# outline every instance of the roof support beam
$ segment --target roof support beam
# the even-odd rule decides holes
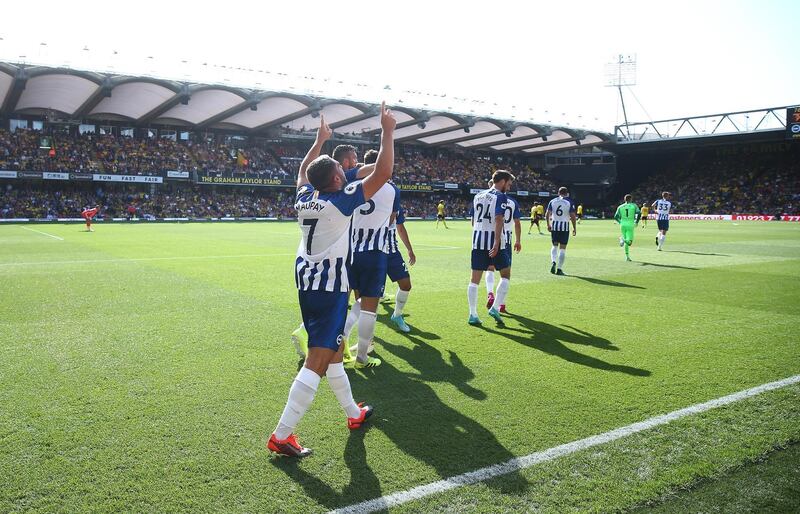
[[[250,98],[226,110],[203,121],[195,125],[197,129],[204,129],[214,124],[226,119],[247,109],[257,110],[257,106],[262,99],[260,96],[251,96]]]
[[[500,140],[491,142],[484,143],[477,145],[473,145],[466,147],[471,150],[482,149],[489,147],[500,145],[513,143],[520,142],[528,140],[545,139],[551,134],[543,133],[545,134],[535,134],[523,136],[514,137],[510,137],[504,140]]]
[[[379,115],[378,109],[372,107],[362,114],[349,118],[330,124],[331,129],[335,130],[337,128],[369,119]]]
[[[181,103],[188,103],[191,97],[188,86],[184,85],[179,92],[172,97],[156,107],[136,120],[136,126],[144,126],[148,124],[153,120],[159,117],[173,107]]]
[[[477,134],[472,134],[464,136],[435,143],[431,143],[430,146],[440,146],[454,144],[466,141],[502,134],[509,130],[503,129],[499,129],[493,131],[485,132]]]
[[[527,149],[545,147],[561,144],[569,142],[576,142],[580,145],[580,138],[569,138],[567,139],[561,139],[553,141],[541,143],[522,146],[503,150],[498,150],[496,151],[511,152],[517,152],[522,151]]]
[[[0,106],[0,112],[5,113],[9,113],[13,112],[27,84],[28,76],[25,69],[21,68],[17,72],[15,76],[11,87],[2,106]]]
[[[315,102],[315,103],[299,111],[265,123],[257,126],[250,129],[250,133],[255,133],[274,126],[279,126],[283,124],[310,114],[321,111],[322,107],[319,102]]]
[[[104,98],[111,97],[112,93],[113,85],[110,78],[105,78],[102,84],[71,116],[74,119],[82,119],[96,107]]]

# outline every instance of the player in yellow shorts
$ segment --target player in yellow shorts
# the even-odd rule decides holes
[[[649,212],[649,208],[646,203],[643,203],[641,207],[641,220],[642,224],[641,226],[642,228],[646,228],[647,219]]]

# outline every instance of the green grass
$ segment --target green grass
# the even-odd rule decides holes
[[[405,312],[413,331],[406,336],[387,327],[389,304],[381,307],[375,352],[385,364],[371,372],[349,372],[356,399],[372,402],[377,409],[369,430],[348,433],[340,407],[325,383],[297,432],[316,455],[299,463],[270,458],[263,447],[280,414],[299,364],[287,336],[300,322],[291,264],[300,232],[294,223],[96,225],[96,233],[84,233],[80,225],[33,225],[29,227],[64,238],[63,242],[16,226],[0,226],[0,475],[0,511],[147,511],[208,510],[278,512],[318,512],[399,491],[585,437],[800,372],[797,330],[800,314],[800,224],[674,222],[663,253],[654,251],[655,228],[638,229],[631,263],[626,263],[612,222],[584,222],[567,251],[566,278],[549,275],[549,237],[525,236],[522,255],[515,255],[506,326],[498,327],[484,314],[484,328],[467,326],[466,287],[469,274],[469,223],[453,222],[451,230],[435,230],[431,222],[408,222],[419,263],[412,269],[413,290]],[[787,442],[800,440],[800,388],[791,387],[505,477],[400,507],[409,511],[625,510],[652,503],[703,478],[718,476]]]
[[[800,507],[800,445],[794,444],[787,449],[774,452],[734,470],[728,474],[717,479],[704,482],[688,492],[671,497],[656,507],[650,507],[641,510],[656,513],[686,512],[709,513],[744,512],[760,513],[771,512],[779,513],[796,512]]]

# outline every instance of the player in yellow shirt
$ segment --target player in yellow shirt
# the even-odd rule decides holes
[[[577,223],[580,224],[582,219],[583,213],[583,208],[582,204],[579,204],[577,208]]]
[[[438,230],[439,222],[441,221],[446,229],[448,229],[445,218],[445,204],[441,200],[437,206],[437,218],[436,227]]]
[[[646,203],[643,203],[641,207],[641,226],[642,228],[646,228],[647,219],[649,211],[649,208]]]
[[[535,201],[531,209],[531,224],[529,228],[528,234],[531,235],[531,230],[534,225],[535,224],[540,235],[543,235],[541,229],[539,222],[543,214],[543,207]]]

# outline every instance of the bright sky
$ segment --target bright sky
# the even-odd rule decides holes
[[[269,89],[308,91],[374,102],[380,101],[461,112],[607,131],[623,121],[617,90],[606,85],[605,65],[621,53],[638,57],[637,85],[624,92],[631,122],[780,106],[800,103],[800,0],[631,1],[589,2],[405,0],[401,2],[372,1],[200,2],[130,1],[110,2],[18,1],[4,3],[0,39],[0,60],[36,62],[194,80]],[[221,65],[271,71],[237,72]]]

